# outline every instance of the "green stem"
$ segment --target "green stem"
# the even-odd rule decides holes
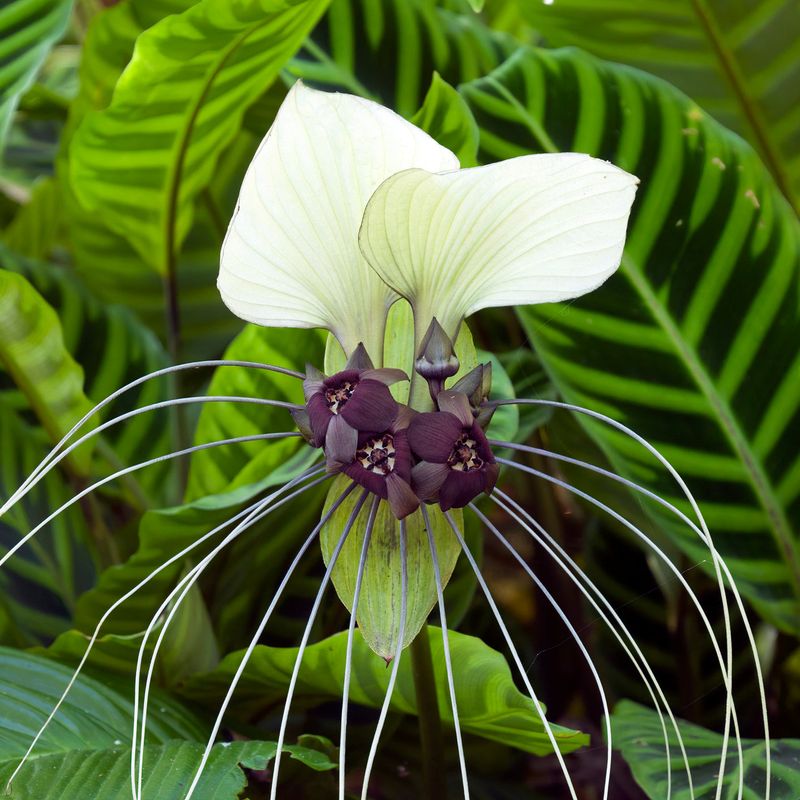
[[[436,685],[429,639],[428,626],[425,625],[409,647],[411,659],[419,726],[423,773],[423,800],[446,800],[447,788],[442,729],[437,697]]]

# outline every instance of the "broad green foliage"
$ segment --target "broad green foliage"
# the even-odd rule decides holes
[[[639,176],[641,185],[634,209],[622,269],[603,288],[568,306],[526,308],[520,315],[544,363],[565,398],[625,421],[662,451],[697,494],[713,536],[740,587],[764,615],[785,629],[797,631],[800,618],[800,548],[796,533],[800,512],[800,464],[795,446],[800,428],[797,294],[799,223],[752,150],[704,114],[694,103],[664,83],[641,72],[602,62],[575,51],[549,52],[525,48],[489,78],[461,87],[481,128],[481,158],[486,161],[553,149],[582,151],[606,158]],[[626,437],[594,422],[586,425],[617,468],[688,511],[677,489],[666,477],[653,478],[654,460]],[[695,559],[705,550],[698,538],[660,511],[658,520]]]
[[[760,154],[786,196],[798,207],[800,200],[800,116],[797,111],[800,106],[800,17],[794,0],[737,3],[726,0],[656,0],[643,4],[637,0],[616,0],[600,3],[589,0],[562,0],[549,4],[517,0],[519,9],[553,46],[577,45],[601,57],[630,64],[664,78],[691,95],[700,106],[725,125],[748,138]]]
[[[420,109],[411,119],[414,124],[431,134],[438,142],[455,153],[458,158],[462,168],[475,166],[479,139],[479,132],[473,116],[460,95],[435,72],[431,86]]]
[[[612,718],[612,733],[614,746],[621,751],[638,783],[652,800],[661,800],[667,792],[667,761],[662,727],[655,712],[629,701],[618,703]],[[669,764],[672,769],[672,799],[677,800],[711,800],[715,797],[723,737],[715,733],[679,720],[679,726],[691,771],[694,795],[690,792],[684,763],[674,729],[668,727],[669,741]],[[800,792],[800,738],[771,741],[772,779],[770,796],[771,800],[794,800]],[[763,741],[746,739],[742,743],[744,768],[742,797],[746,800],[761,800],[765,795],[765,746]],[[731,741],[727,753],[723,798],[729,800],[739,797],[740,769],[735,745]]]
[[[21,391],[30,407],[54,444],[60,440],[92,406],[83,391],[83,371],[66,349],[59,319],[53,309],[23,276],[7,270],[0,270],[0,364]],[[91,446],[82,446],[67,457],[72,468],[80,476],[88,471]]]
[[[467,0],[459,0],[446,6],[426,0],[407,0],[401,3],[390,0],[333,0],[322,24],[317,27],[289,68],[290,73],[317,85],[374,98],[410,118],[422,104],[435,70],[447,82],[453,85],[482,76],[501,63],[512,50],[511,40],[488,29],[471,13]]]
[[[7,131],[19,97],[30,86],[53,44],[61,37],[67,26],[73,0],[13,0],[0,7],[0,92],[0,156]]]
[[[204,0],[182,14],[167,17],[138,37],[131,61],[120,78],[108,109],[86,115],[72,142],[70,170],[72,187],[87,210],[102,211],[110,228],[127,238],[146,263],[161,274],[171,273],[178,250],[191,227],[194,198],[209,184],[217,157],[230,142],[240,126],[244,108],[270,85],[285,60],[297,49],[326,5],[326,0],[239,2],[235,3]],[[128,155],[122,163],[117,155],[122,151]]]
[[[536,754],[553,752],[531,699],[517,690],[505,659],[478,639],[451,631],[450,638],[458,709],[462,730]],[[249,662],[233,700],[233,711],[246,718],[283,699],[297,653],[296,649],[258,646]],[[316,701],[341,695],[347,638],[346,631],[306,648],[296,692]],[[390,673],[384,661],[374,654],[360,636],[356,635],[354,643],[351,691],[351,701],[377,708],[382,705]],[[241,653],[231,653],[213,673],[191,678],[180,692],[188,698],[213,707],[224,693],[241,658]],[[440,629],[430,626],[428,632],[433,657],[439,707],[444,721],[451,721]],[[408,654],[404,653],[391,703],[392,710],[416,714],[416,701]],[[551,726],[562,753],[570,752],[588,743],[587,735],[556,725]]]
[[[192,457],[187,499],[195,499],[229,490],[258,480],[295,455],[299,456],[292,463],[298,466],[316,456],[302,439],[291,438],[283,441],[267,442],[256,441],[198,452]],[[319,331],[294,331],[290,338],[281,331],[248,325],[225,352],[226,359],[256,362],[304,371],[306,363],[321,363],[324,340]],[[206,404],[201,411],[195,434],[196,444],[239,436],[294,430],[294,423],[287,409],[262,405],[229,402]],[[218,367],[208,389],[208,396],[249,397],[303,403],[302,382],[297,378],[248,367]]]
[[[56,718],[39,741],[32,757],[18,774],[7,797],[19,800],[36,797],[44,800],[110,798],[122,800],[130,795],[130,735],[133,707],[127,698],[96,680],[80,677]],[[0,781],[5,785],[41,724],[40,710],[53,706],[72,671],[47,660],[3,648],[0,653],[5,688],[0,698],[0,718],[15,721],[14,727],[0,728]],[[155,691],[148,716],[148,742],[144,754],[144,792],[158,798],[182,798],[186,782],[192,778],[202,751],[206,733],[201,721],[166,695]],[[216,745],[198,790],[199,796],[236,800],[247,781],[239,765],[262,770],[275,753],[275,743],[252,741]],[[290,755],[315,770],[325,770],[335,766],[321,752],[298,746],[289,746]]]
[[[55,636],[66,628],[78,594],[90,586],[94,577],[94,566],[87,556],[87,546],[90,540],[84,518],[79,508],[74,507],[57,518],[5,565],[0,573],[2,592],[2,643],[23,645]],[[27,422],[11,402],[12,398],[3,393],[0,402],[0,496],[4,499],[11,495],[48,452],[51,445],[43,430]],[[71,498],[73,492],[60,471],[49,475],[21,502],[0,519],[3,553],[42,519],[42,509],[56,509]]]

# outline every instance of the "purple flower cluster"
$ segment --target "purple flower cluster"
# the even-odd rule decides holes
[[[479,367],[450,390],[443,389],[443,379],[438,376],[434,398],[439,410],[420,413],[394,399],[389,389],[390,384],[409,378],[399,369],[374,369],[365,351],[360,346],[343,371],[327,377],[313,367],[308,367],[304,387],[306,402],[305,413],[298,423],[311,445],[324,448],[329,471],[344,473],[356,483],[389,502],[395,516],[402,518],[413,512],[422,502],[437,502],[444,511],[465,506],[482,493],[491,492],[497,479],[498,468],[482,427],[487,421],[480,407],[487,383],[488,367]]]

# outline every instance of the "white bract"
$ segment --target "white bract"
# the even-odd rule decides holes
[[[486,307],[560,301],[582,295],[603,283],[619,266],[637,178],[607,162],[576,153],[524,156],[485,166],[460,170],[457,157],[421,130],[379,104],[350,95],[315,91],[298,82],[288,95],[249,167],[223,247],[218,285],[226,305],[241,318],[267,326],[320,327],[331,331],[349,354],[361,340],[376,362],[380,362],[387,309],[402,295],[414,308],[417,343],[434,315],[452,337],[464,317]]]

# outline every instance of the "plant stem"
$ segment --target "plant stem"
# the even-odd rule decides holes
[[[412,665],[419,725],[423,772],[423,800],[446,800],[447,790],[442,730],[438,704],[435,679],[427,625],[425,625],[409,647]]]

